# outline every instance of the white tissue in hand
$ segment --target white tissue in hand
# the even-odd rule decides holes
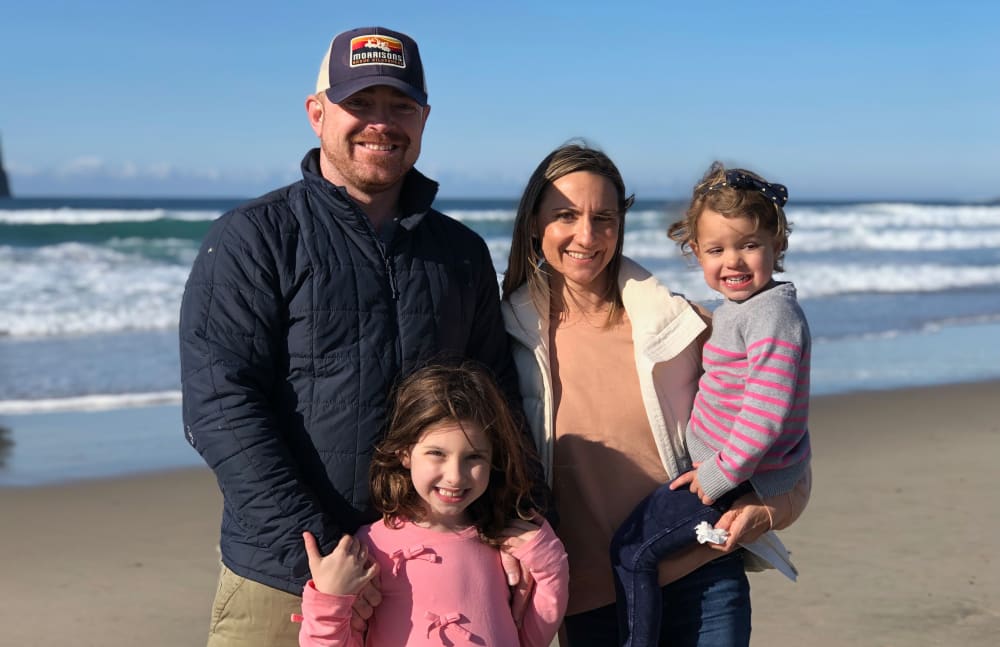
[[[723,529],[719,529],[715,528],[706,521],[702,521],[695,527],[696,535],[698,542],[702,544],[707,543],[719,544],[720,545],[725,543],[729,536],[727,531]]]

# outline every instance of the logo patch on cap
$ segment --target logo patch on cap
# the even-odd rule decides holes
[[[350,67],[369,65],[390,65],[402,68],[406,67],[402,42],[395,38],[379,35],[368,35],[352,38],[351,43]]]

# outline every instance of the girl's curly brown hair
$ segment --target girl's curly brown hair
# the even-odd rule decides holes
[[[499,545],[502,539],[500,533],[512,515],[529,520],[538,508],[530,493],[532,487],[527,462],[535,450],[511,414],[506,400],[489,371],[477,362],[466,361],[457,364],[436,364],[419,369],[400,383],[395,393],[393,409],[386,437],[376,445],[370,469],[371,495],[373,505],[382,515],[386,525],[392,527],[402,520],[420,521],[424,514],[424,503],[414,489],[409,471],[402,463],[402,457],[414,447],[428,428],[442,422],[470,422],[479,426],[491,443],[492,453],[489,482],[485,493],[469,505],[466,512],[482,539],[492,545]]]

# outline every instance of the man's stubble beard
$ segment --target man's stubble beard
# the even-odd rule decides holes
[[[386,191],[400,183],[413,165],[406,162],[405,155],[397,161],[387,160],[387,164],[371,163],[360,163],[334,147],[328,146],[326,142],[321,141],[321,152],[329,164],[349,187],[370,195]],[[407,151],[409,144],[399,144]]]

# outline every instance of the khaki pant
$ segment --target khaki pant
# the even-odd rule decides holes
[[[298,647],[298,636],[300,625],[290,620],[291,614],[301,613],[302,598],[239,576],[222,565],[213,606],[207,647]]]

